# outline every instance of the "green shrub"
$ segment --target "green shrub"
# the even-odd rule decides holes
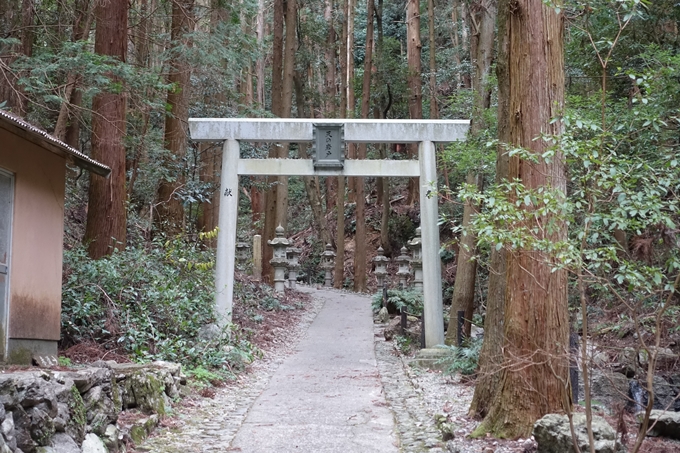
[[[128,248],[99,260],[91,260],[87,255],[84,246],[65,251],[62,308],[62,347],[85,341],[92,341],[111,347],[122,349],[136,360],[170,360],[192,366],[221,367],[229,369],[242,367],[243,360],[252,360],[253,346],[232,327],[226,328],[222,338],[207,342],[197,339],[200,328],[216,321],[213,310],[214,298],[213,253],[201,249],[199,244],[177,239],[165,241],[157,240],[149,247]]]

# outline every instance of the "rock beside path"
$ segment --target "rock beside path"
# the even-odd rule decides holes
[[[536,422],[534,426],[533,435],[538,445],[537,453],[573,453],[574,449],[569,421],[567,415],[553,414],[548,414]],[[603,417],[593,416],[592,425],[596,453],[623,453],[625,449],[616,439],[616,432]],[[577,439],[577,443],[581,451],[590,451],[587,431],[585,414],[573,414],[574,429]]]
[[[665,437],[673,439],[680,440],[680,412],[672,412],[660,410],[652,410],[650,415],[648,436],[655,437]]]

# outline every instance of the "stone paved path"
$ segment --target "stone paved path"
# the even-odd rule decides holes
[[[289,345],[277,348],[263,360],[255,362],[251,373],[241,376],[239,381],[217,390],[216,398],[197,401],[193,407],[178,409],[175,426],[157,432],[143,444],[137,447],[138,451],[161,453],[189,453],[235,451],[249,452],[400,452],[394,416],[385,399],[374,351],[375,335],[369,297],[340,292],[300,288],[313,294],[314,301],[304,320],[289,337]]]
[[[307,331],[307,335],[298,345],[294,354],[285,359],[272,378],[267,388],[255,402],[232,443],[232,450],[254,453],[259,452],[364,452],[398,452],[394,428],[394,419],[382,393],[382,387],[375,357],[373,324],[369,298],[358,296],[324,291],[325,305]]]

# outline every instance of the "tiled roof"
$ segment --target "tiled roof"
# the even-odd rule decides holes
[[[82,168],[84,168],[94,173],[107,177],[111,171],[109,167],[94,160],[46,132],[15,116],[6,111],[0,109],[0,128],[6,129],[34,143],[62,156],[68,161]]]

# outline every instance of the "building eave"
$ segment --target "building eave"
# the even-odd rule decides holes
[[[0,128],[8,131],[49,151],[62,157],[68,162],[96,174],[106,177],[110,176],[111,168],[96,161],[44,131],[19,118],[0,109]]]

